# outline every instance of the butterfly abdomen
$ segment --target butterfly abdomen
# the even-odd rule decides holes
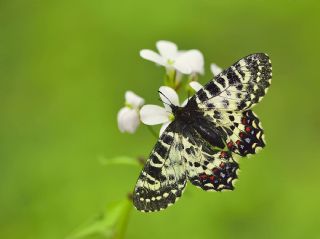
[[[216,147],[223,149],[225,146],[225,142],[224,144],[225,137],[222,137],[224,133],[224,132],[219,130],[214,124],[208,121],[203,121],[207,123],[202,123],[196,124],[194,125],[194,129],[198,132],[200,136],[206,140],[211,146]]]

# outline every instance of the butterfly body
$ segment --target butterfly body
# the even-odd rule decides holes
[[[207,119],[206,118],[201,111],[193,101],[189,101],[185,107],[180,107],[172,111],[175,117],[173,124],[173,128],[176,128],[175,132],[182,132],[186,131],[189,132],[193,129],[197,131],[196,132],[200,134],[202,138],[206,139],[212,146],[216,146],[221,148],[225,148],[221,140],[221,135],[225,133],[219,131],[216,124]]]
[[[133,195],[133,203],[138,210],[148,212],[161,210],[166,208],[180,198],[188,180],[196,186],[208,191],[233,190],[239,164],[234,160],[235,156],[243,157],[249,154],[254,154],[265,146],[263,130],[257,117],[250,109],[263,98],[271,81],[271,63],[269,57],[261,52],[243,58],[225,70],[201,89],[190,99],[185,107],[180,107],[170,104],[174,118],[172,122],[160,137],[149,157],[138,179]]]
[[[174,116],[174,121],[178,121],[182,123],[182,124],[186,126],[194,123],[195,122],[195,118],[191,111],[188,110],[188,105],[184,107],[182,107],[171,105],[170,107],[172,108],[172,112]]]

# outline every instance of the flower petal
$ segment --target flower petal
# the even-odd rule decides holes
[[[159,93],[161,99],[164,104],[165,109],[171,112],[171,109],[169,105],[172,104],[177,106],[181,105],[179,103],[179,97],[175,90],[170,87],[166,86],[161,86],[159,89],[159,91],[162,93]]]
[[[222,72],[223,70],[223,69],[219,67],[219,66],[213,63],[210,65],[211,72],[212,72],[214,76],[216,76]]]
[[[159,134],[160,137],[162,134],[169,125],[171,122],[166,122],[168,123],[165,123],[161,126]]]
[[[175,61],[173,65],[176,70],[184,74],[188,74],[187,75],[192,73],[192,71],[191,67],[184,62],[180,60],[180,61]],[[180,57],[178,58],[180,59]]]
[[[204,72],[204,58],[202,53],[198,50],[190,50],[183,53],[178,55],[180,56],[176,59],[175,64],[180,67],[183,66],[186,68],[190,68],[188,69],[193,73],[198,73],[203,74]],[[189,74],[191,73],[186,73]]]
[[[196,81],[193,81],[189,83],[190,87],[197,92],[198,91],[203,87],[200,83]]]
[[[176,58],[177,52],[177,45],[174,43],[169,41],[161,40],[156,43],[156,46],[161,56],[167,59],[167,60],[169,59],[174,60]]]
[[[118,127],[121,132],[123,132],[134,133],[139,125],[140,124],[139,115],[137,111],[138,110],[127,108],[129,107],[125,107],[121,108],[117,115]]]
[[[144,124],[150,125],[154,125],[164,123],[169,121],[169,114],[165,108],[155,105],[145,105],[141,108],[140,112],[140,116],[141,120]]]
[[[145,59],[153,62],[160,65],[164,66],[168,65],[166,63],[166,60],[161,56],[157,53],[151,50],[145,49],[144,49],[140,51],[140,56]]]
[[[126,91],[125,96],[126,103],[130,105],[134,108],[137,109],[143,105],[144,103],[144,99],[134,93],[135,92],[130,91]]]
[[[186,106],[191,97],[186,99],[185,99],[181,105],[182,107]]]

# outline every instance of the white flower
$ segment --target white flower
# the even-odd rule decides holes
[[[203,87],[199,82],[195,81],[191,81],[189,84],[191,88],[192,88],[197,92],[198,91]]]
[[[191,74],[197,74],[195,73],[203,74],[204,72],[204,59],[203,54],[198,50],[194,49],[192,50],[191,50],[183,52],[177,60],[177,64],[182,65],[189,66],[189,67],[191,70]]]
[[[152,51],[153,50],[144,49],[140,51],[140,56],[143,58],[165,67],[168,70],[174,69],[181,73],[186,74],[198,73],[203,74],[204,70],[204,59],[202,53],[198,50],[179,51],[176,44],[169,41],[160,40],[156,44],[156,46],[159,52],[159,53]]]
[[[125,94],[125,107],[121,108],[117,115],[118,127],[121,132],[123,132],[134,133],[139,125],[140,123],[139,111],[140,107],[144,104],[144,99],[140,97],[131,91],[127,91]]]
[[[161,100],[163,101],[164,107],[163,107],[156,105],[145,105],[141,108],[140,112],[141,120],[144,124],[148,125],[152,125],[163,124],[160,130],[160,135],[161,135],[170,123],[174,120],[174,116],[172,112],[172,110],[170,106],[172,104],[178,106],[180,106],[179,102],[179,98],[177,94],[174,89],[171,88],[166,86],[162,86],[159,90],[161,92],[160,95]]]
[[[210,65],[211,72],[212,72],[214,76],[217,76],[219,74],[223,71],[222,68],[221,68],[217,65],[213,63]]]

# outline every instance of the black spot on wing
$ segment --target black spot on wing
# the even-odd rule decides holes
[[[172,144],[174,139],[173,138],[173,137],[167,134],[165,134],[162,139],[162,141],[168,145],[171,145]]]
[[[204,101],[208,100],[208,96],[207,95],[203,89],[199,90],[197,94],[199,99],[201,100],[199,101],[206,102]]]
[[[216,96],[219,92],[220,94],[220,88],[216,85],[214,81],[210,82],[206,87],[206,91],[207,89],[211,95],[214,96]]]
[[[150,160],[155,164],[162,164],[162,161],[160,160],[159,159],[155,154],[151,154],[150,156]]]
[[[163,143],[158,142],[155,147],[155,152],[156,152],[163,158],[165,157],[168,151],[168,149],[163,145],[161,144]]]
[[[241,82],[241,80],[237,75],[232,68],[228,68],[225,73],[229,81],[230,86],[231,85],[240,84]]]
[[[221,84],[222,87],[226,87],[226,84],[225,79],[224,79],[221,77],[217,77],[216,80],[219,84]]]
[[[161,167],[157,167],[149,165],[147,166],[149,167],[147,167],[143,170],[153,178],[159,181],[163,181],[166,180],[166,176],[162,174],[162,169]]]

